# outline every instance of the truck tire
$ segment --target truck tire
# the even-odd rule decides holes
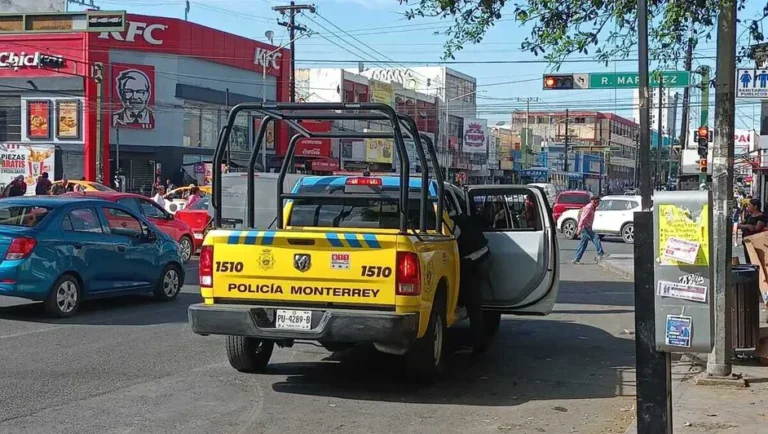
[[[434,383],[443,371],[443,352],[445,347],[446,323],[446,307],[444,292],[439,292],[436,296],[430,315],[428,327],[423,337],[416,340],[405,354],[405,367],[407,377],[412,381],[426,384]]]
[[[226,342],[227,356],[231,366],[240,372],[249,373],[262,372],[268,364],[274,349],[274,341],[242,336],[226,336]]]

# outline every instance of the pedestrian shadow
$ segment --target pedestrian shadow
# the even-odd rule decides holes
[[[129,295],[105,299],[91,300],[84,301],[75,316],[68,318],[51,318],[45,313],[42,302],[34,302],[0,307],[0,319],[14,321],[63,325],[124,326],[138,326],[188,322],[187,311],[189,305],[203,301],[198,293],[181,292],[174,301],[164,303],[156,301],[151,296]]]
[[[617,280],[620,279],[617,275],[615,280],[561,280],[557,300],[557,304],[603,305],[601,306],[634,306],[634,282],[625,280]],[[593,273],[597,274],[606,272],[596,268]]]
[[[469,351],[470,333],[467,327],[452,329],[449,335],[451,352],[446,355],[446,371],[440,382],[430,386],[420,386],[405,380],[400,358],[365,349],[335,353],[318,363],[281,363],[268,366],[268,374],[288,377],[272,385],[274,392],[369,401],[486,406],[514,406],[530,401],[607,398],[634,394],[634,341],[613,336],[598,328],[579,324],[553,320],[505,318],[498,335],[487,354],[477,357]]]

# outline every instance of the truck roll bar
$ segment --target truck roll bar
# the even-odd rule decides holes
[[[217,146],[214,153],[213,181],[214,185],[213,199],[214,213],[214,222],[217,227],[221,227],[221,164],[226,151],[234,122],[238,113],[247,110],[264,116],[261,124],[249,160],[248,171],[247,225],[252,228],[255,224],[254,181],[256,160],[269,123],[280,119],[296,130],[297,134],[290,139],[289,146],[283,161],[278,179],[277,192],[278,196],[277,225],[278,229],[283,229],[283,200],[295,199],[296,195],[284,194],[283,189],[285,177],[290,169],[298,140],[302,138],[381,138],[392,139],[397,148],[400,166],[400,233],[407,233],[408,228],[409,187],[410,173],[409,160],[403,137],[403,130],[413,140],[422,169],[422,180],[419,227],[420,232],[426,232],[426,221],[428,201],[429,175],[427,155],[431,161],[435,172],[438,195],[437,231],[442,234],[442,218],[444,182],[432,141],[424,134],[419,132],[415,121],[410,117],[397,114],[391,106],[378,103],[240,103],[230,110],[227,123],[220,131]],[[331,132],[323,133],[309,131],[300,124],[299,120],[376,120],[389,121],[393,132]],[[351,110],[363,110],[369,113],[357,113],[343,112]],[[426,145],[428,154],[423,151],[422,139]]]

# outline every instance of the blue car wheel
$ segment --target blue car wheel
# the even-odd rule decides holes
[[[65,318],[73,316],[79,308],[82,300],[82,291],[78,281],[73,275],[62,275],[54,284],[49,295],[45,301],[44,306],[47,313],[52,316],[61,318]]]
[[[157,300],[164,301],[172,301],[177,297],[183,284],[181,280],[179,269],[176,265],[167,265],[164,270],[155,288],[154,295]]]

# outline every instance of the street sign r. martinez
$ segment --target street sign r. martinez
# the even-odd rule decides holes
[[[589,89],[637,89],[639,85],[639,75],[635,72],[621,72],[617,73],[589,73]],[[663,87],[670,88],[682,88],[690,86],[690,73],[685,71],[665,71],[658,73],[653,73],[649,74],[649,87],[659,87],[659,76],[660,74]]]

